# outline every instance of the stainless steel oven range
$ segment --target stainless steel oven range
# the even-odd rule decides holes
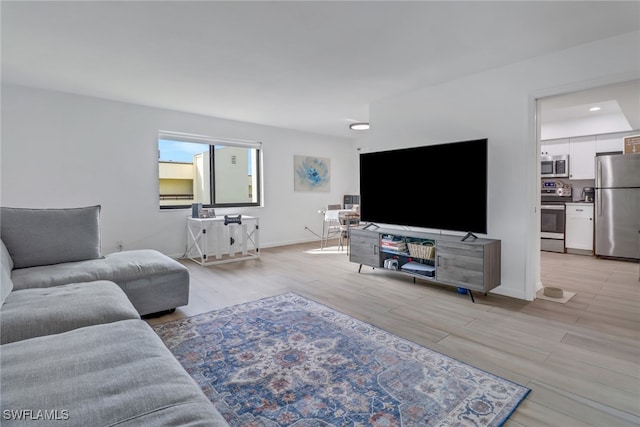
[[[565,253],[565,203],[572,201],[571,192],[571,187],[565,185],[561,182],[554,182],[552,183],[544,182],[541,191],[541,250],[545,251]]]

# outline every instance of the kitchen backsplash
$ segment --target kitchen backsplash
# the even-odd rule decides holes
[[[568,180],[568,182],[572,187],[572,201],[582,201],[583,197],[582,196],[582,191],[584,187],[595,187],[595,180],[591,179],[585,180]]]
[[[582,191],[584,187],[595,187],[595,179],[574,180],[563,178],[557,178],[553,179],[549,178],[547,179],[543,179],[542,182],[562,182],[565,186],[567,185],[571,186],[571,190],[572,200],[574,202],[582,201],[583,199]]]

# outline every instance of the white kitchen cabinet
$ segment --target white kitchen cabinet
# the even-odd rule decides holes
[[[638,131],[630,131],[628,132],[622,132],[609,134],[597,135],[596,138],[596,153],[620,152],[624,152],[624,137],[632,135],[638,134]]]
[[[569,174],[570,179],[595,179],[595,164],[596,142],[596,136],[587,136],[583,137],[570,138],[569,149]]]
[[[596,153],[615,152],[623,152],[623,138],[622,134],[608,134],[606,135],[598,135],[596,138]]]
[[[544,156],[561,155],[565,155],[569,154],[570,149],[569,145],[569,141],[568,137],[563,139],[560,139],[541,141],[541,155]]]
[[[594,223],[593,219],[594,207],[594,203],[566,203],[566,210],[565,233],[565,245],[567,252],[583,254],[593,254],[593,243]]]

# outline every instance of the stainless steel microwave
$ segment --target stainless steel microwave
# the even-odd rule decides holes
[[[555,156],[541,156],[541,178],[569,178],[569,155],[557,155]]]

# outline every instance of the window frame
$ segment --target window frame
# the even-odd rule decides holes
[[[203,135],[190,134],[170,131],[159,131],[157,136],[156,143],[158,151],[158,165],[160,165],[159,144],[159,140],[168,140],[178,142],[195,143],[209,146],[210,190],[210,197],[211,203],[207,204],[202,203],[203,208],[225,208],[248,207],[262,207],[262,142],[258,141],[239,140],[215,138]],[[251,174],[256,176],[252,181],[256,184],[252,190],[252,194],[255,193],[255,202],[221,203],[216,203],[216,195],[215,184],[216,180],[215,157],[216,146],[233,147],[237,147],[249,149],[255,149],[255,167]],[[193,203],[198,203],[196,200],[192,203],[181,205],[159,205],[160,210],[190,209]],[[160,194],[158,193],[158,203],[160,203]],[[158,166],[158,180],[160,179]]]

